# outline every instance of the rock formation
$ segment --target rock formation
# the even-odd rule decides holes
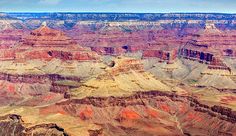
[[[21,136],[42,135],[65,136],[119,136],[124,135],[137,136],[170,135],[203,135],[232,136],[236,134],[236,83],[235,18],[235,14],[158,14],[86,13],[0,13],[0,135],[6,136],[17,135]]]
[[[211,23],[206,25],[204,29],[199,31],[198,33],[194,35],[193,39],[186,43],[180,52],[180,54],[191,59],[197,59],[201,61],[204,61],[209,62],[213,61],[213,56],[233,56],[234,52],[233,54],[235,40],[234,36],[233,31],[223,32],[216,28],[214,24]]]
[[[65,131],[64,133],[64,129],[60,127],[55,124],[41,124],[29,127],[26,127],[23,120],[22,120],[21,116],[12,114],[11,115],[7,115],[3,116],[0,117],[0,134],[3,135],[7,136],[16,135],[23,136],[40,135],[47,135],[64,136],[68,136],[68,135]]]
[[[16,45],[11,49],[10,49],[0,58],[5,59],[18,60],[22,61],[36,59],[40,59],[49,61],[53,59],[54,58],[64,60],[76,60],[81,61],[94,60],[98,59],[98,55],[95,53],[87,49],[85,49],[76,44],[76,42],[61,32],[57,30],[54,30],[50,28],[45,24],[44,24],[39,28],[35,30],[34,30],[28,35],[22,38],[22,41]]]

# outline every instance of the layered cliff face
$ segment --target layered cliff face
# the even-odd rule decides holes
[[[90,79],[79,87],[71,90],[72,94],[72,96],[74,95],[79,98],[89,96],[122,96],[132,94],[133,92],[142,91],[156,90],[160,90],[164,91],[171,90],[171,88],[157,79],[151,74],[147,72],[144,71],[141,61],[133,59],[125,58],[119,58],[114,61],[114,66],[110,67],[107,67],[104,72],[98,75],[94,78]]]
[[[67,96],[67,92],[69,89],[78,87],[81,83],[80,82],[90,77],[95,76],[103,71],[103,69],[106,65],[101,63],[95,62],[86,62],[74,61],[66,62],[62,60],[42,61],[30,60],[32,61],[18,62],[10,61],[5,61],[0,64],[2,64],[0,68],[2,72],[1,72],[0,76],[1,88],[1,101],[0,99],[2,105],[9,104],[22,104],[20,103],[26,104],[30,106],[37,105],[45,105],[49,103],[55,103],[56,101],[64,99],[64,96]]]
[[[36,47],[44,47],[42,46],[49,47],[64,47],[66,46],[73,47],[74,44],[77,44],[69,37],[68,37],[60,31],[52,29],[48,27],[47,26],[46,22],[43,22],[41,27],[32,31],[28,36],[23,39],[23,45],[28,46],[30,45]]]
[[[236,87],[235,36],[235,15],[221,14],[127,14],[59,13],[9,13],[0,15],[0,135],[12,135],[27,136],[31,135],[76,136],[127,136],[186,135],[205,135],[234,136],[236,132],[236,96],[235,92]]]
[[[223,93],[216,90],[209,90],[205,88],[198,89],[181,83],[177,83],[155,79],[155,78],[143,71],[143,66],[139,60],[124,58],[107,62],[106,72],[99,74],[97,78],[89,80],[78,88],[72,89],[68,96],[64,95],[68,100],[54,104],[49,101],[62,101],[54,99],[56,94],[47,95],[44,91],[45,99],[40,99],[40,95],[24,102],[18,103],[14,103],[15,106],[2,109],[1,114],[14,113],[22,115],[23,119],[27,125],[28,122],[37,127],[30,127],[33,129],[25,129],[30,133],[40,134],[49,133],[57,133],[54,135],[62,135],[56,130],[49,130],[47,123],[55,123],[65,129],[67,135],[90,135],[94,134],[101,135],[153,135],[157,134],[164,135],[196,135],[200,134],[211,135],[229,135],[235,133],[234,111],[235,107],[234,100],[236,97],[232,94],[227,92]],[[48,78],[51,80],[64,80],[68,78],[54,75],[56,76],[43,76],[38,79]],[[16,84],[16,80],[11,80],[13,76],[8,76],[2,80],[8,80]],[[32,105],[41,105],[40,108],[30,108]],[[18,82],[27,81],[19,76],[15,76],[22,79]],[[4,133],[9,130],[2,128]],[[45,125],[39,125],[45,122]],[[71,78],[67,80],[75,80]],[[42,117],[39,120],[38,116]],[[84,87],[88,89],[83,90]],[[140,91],[144,91],[142,94]]]
[[[68,134],[63,130],[65,129],[61,128],[55,124],[42,124],[34,126],[29,127],[25,127],[24,121],[21,118],[21,116],[13,114],[9,114],[11,115],[1,116],[0,119],[1,117],[0,123],[1,129],[0,134],[3,135],[7,136],[16,135],[22,136],[39,135],[49,135],[64,136],[68,136]]]
[[[188,45],[195,49],[196,46],[196,50],[200,50],[205,51],[212,54],[215,52],[217,52],[221,55],[230,56],[234,57],[234,52],[233,52],[235,47],[234,46],[235,44],[234,31],[222,31],[217,28],[216,27],[214,23],[207,23],[204,29],[198,31],[188,43]],[[209,59],[211,60],[210,57]]]
[[[39,113],[42,118],[39,120],[43,120],[47,122],[53,120],[65,128],[68,135],[89,135],[93,134],[106,135],[156,135],[157,133],[161,135],[197,135],[201,134],[208,135],[233,135],[235,132],[235,113],[229,108],[218,106],[202,101],[198,101],[197,98],[193,98],[188,96],[179,95],[172,92],[150,91],[148,92],[139,93],[126,97],[90,97],[82,99],[73,99],[53,105],[39,108]],[[35,118],[37,114],[30,112],[30,116],[27,108],[19,110],[15,107],[15,112],[26,116],[21,118],[24,118],[32,123],[39,119]],[[45,125],[35,125],[38,127],[31,127],[30,131],[36,128],[44,127],[48,132],[46,122]],[[222,98],[222,102],[226,103],[226,101],[232,101],[233,98],[226,97]],[[77,122],[70,122],[72,119],[67,116],[72,116]],[[76,128],[79,124],[83,125],[82,130],[80,127]],[[5,114],[10,111],[4,109]],[[39,132],[44,133],[39,128]],[[48,127],[52,129],[54,127]],[[64,129],[58,129],[61,131]]]
[[[82,122],[92,122],[101,126],[102,128],[100,133],[104,135],[153,135],[157,134],[164,135],[196,135],[200,134],[209,135],[233,135],[236,130],[234,123],[235,123],[235,113],[231,111],[231,109],[224,108],[220,106],[212,106],[204,104],[192,97],[179,95],[168,92],[152,91],[148,92],[139,93],[126,97],[92,97],[81,99],[75,99],[60,103],[53,106],[46,107],[41,109],[42,113],[59,113],[69,114],[79,118]]]
[[[236,86],[234,78],[235,76],[235,68],[229,63],[225,63],[225,59],[222,57],[229,58],[234,58],[234,45],[235,39],[233,35],[233,31],[229,31],[227,32],[219,30],[213,23],[206,23],[205,28],[199,31],[194,35],[192,39],[188,41],[185,45],[182,45],[179,51],[180,56],[184,59],[188,59],[197,62],[202,63],[206,63],[207,65],[207,69],[202,69],[201,74],[197,80],[198,80],[198,85],[201,86],[209,86],[214,87],[220,89],[225,89],[234,90]],[[227,53],[225,52],[230,51]],[[221,81],[220,83],[218,82]]]
[[[0,40],[1,38],[0,47],[3,48],[7,48],[15,46],[21,39],[22,35],[23,35],[28,32],[23,31],[25,30],[9,29],[5,29],[7,30],[0,30]]]
[[[20,60],[29,60],[38,59],[51,61],[54,58],[64,60],[79,60],[83,61],[92,60],[96,60],[100,57],[95,53],[88,49],[85,49],[81,47],[74,41],[69,37],[66,36],[63,32],[56,30],[50,29],[52,28],[47,27],[46,23],[44,23],[41,27],[20,38],[21,40],[18,39],[18,43],[10,46],[13,46],[6,51],[1,57],[1,59]],[[5,51],[4,47],[2,51]]]
[[[11,17],[6,14],[2,14],[4,13],[0,14],[0,48],[8,48],[13,46],[18,43],[21,39],[21,36],[25,34],[27,30],[27,29],[24,24],[22,20],[14,18]]]

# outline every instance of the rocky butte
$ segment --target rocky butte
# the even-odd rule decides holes
[[[211,23],[207,23],[204,29],[199,31],[198,33],[194,35],[194,37],[184,45],[181,47],[180,52],[180,56],[181,56],[186,59],[195,60],[193,61],[198,61],[201,63],[205,63],[209,64],[208,69],[218,70],[225,71],[224,73],[227,75],[233,75],[235,74],[233,68],[234,70],[233,66],[231,69],[230,65],[227,65],[224,61],[222,57],[234,57],[234,45],[235,41],[231,34],[226,34],[226,32],[221,31],[215,27],[215,25]]]

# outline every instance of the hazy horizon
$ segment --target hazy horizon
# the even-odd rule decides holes
[[[0,13],[27,13],[25,14],[30,13],[63,13],[80,14],[236,14],[236,12],[234,13],[218,12],[103,12],[95,11],[97,12],[87,11],[89,12],[85,11],[0,11]]]
[[[36,13],[49,12],[71,12],[76,13],[80,12],[85,13],[89,12],[98,13],[227,13],[231,14],[236,13],[236,0],[164,0],[166,1],[160,0],[102,0],[90,0],[89,2],[86,0],[69,0],[71,1],[65,0],[16,0],[12,1],[6,0],[0,0],[0,12],[32,12]]]

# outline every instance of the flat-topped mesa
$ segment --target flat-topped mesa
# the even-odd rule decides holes
[[[68,48],[73,47],[76,45],[76,42],[69,37],[64,34],[63,32],[49,28],[46,24],[47,23],[43,23],[41,27],[32,31],[29,35],[24,38],[23,39],[22,44],[26,46],[41,47],[64,47]]]
[[[167,46],[165,46],[158,48],[153,49],[151,48],[152,49],[147,49],[143,51],[143,57],[146,58],[159,58],[160,60],[160,62],[167,62],[165,63],[170,64],[174,63],[175,59],[177,58],[177,54],[178,50],[173,46],[165,45]]]
[[[195,45],[195,43],[189,42],[184,46],[184,47],[179,50],[179,55],[186,59],[197,61],[201,62],[202,64],[203,62],[209,64],[213,59],[214,53],[213,51],[209,49],[207,45]]]
[[[130,71],[142,72],[144,71],[144,67],[140,60],[135,59],[131,58],[121,57],[119,57],[113,61],[109,64],[109,68],[105,70],[107,71],[105,75],[101,75],[104,76],[112,76],[110,75],[115,76],[121,74],[128,73],[132,72]]]

